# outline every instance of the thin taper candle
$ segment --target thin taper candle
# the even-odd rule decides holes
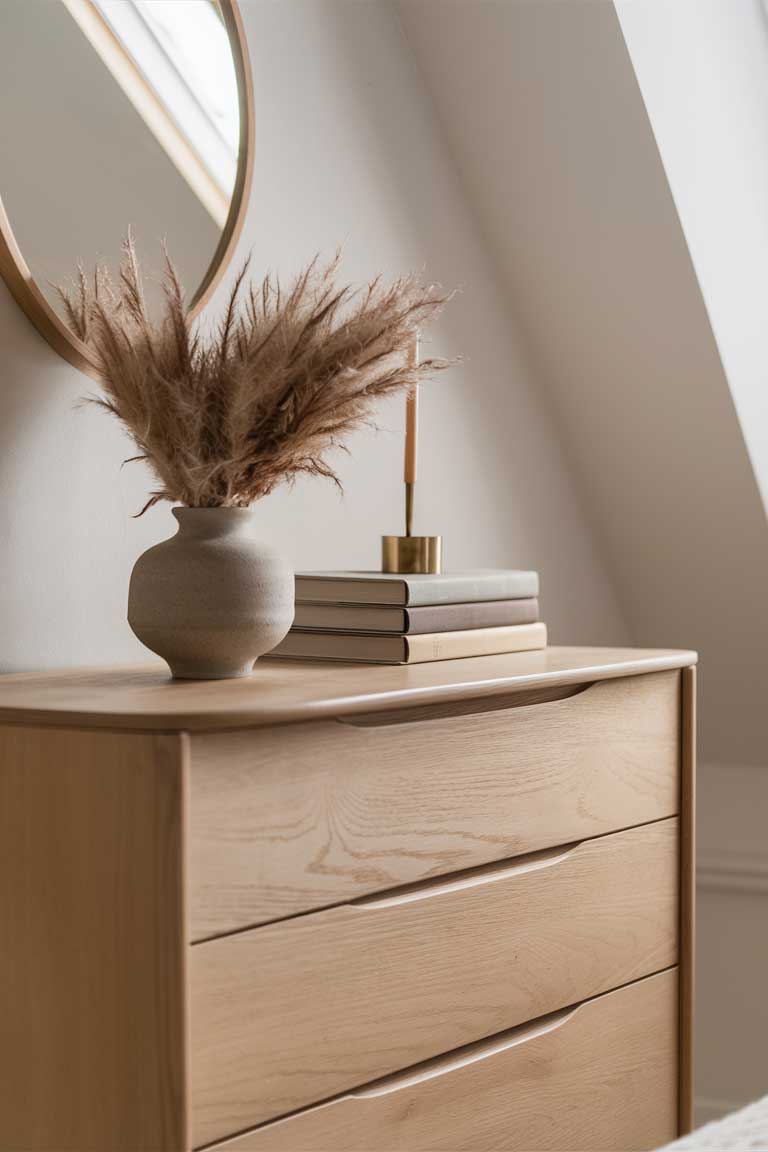
[[[405,506],[405,519],[406,531],[404,536],[387,535],[382,537],[382,571],[389,573],[412,573],[437,574],[441,573],[442,553],[442,537],[413,535],[413,519],[415,486],[417,471],[418,393],[417,372],[413,373],[414,382],[407,396],[404,470]],[[418,352],[418,338],[415,334],[407,354],[409,367],[414,368],[419,365]]]
[[[404,472],[406,503],[405,511],[406,525],[406,536],[412,536],[413,520],[413,507],[414,487],[417,475],[418,405],[418,384],[414,383],[407,396],[406,403],[406,425],[404,467]],[[418,364],[418,337],[415,337],[409,355],[409,362],[412,367]]]
[[[415,382],[407,394],[406,405],[406,420],[404,478],[407,483],[414,483],[417,478],[417,446],[418,424],[418,386]],[[418,362],[418,341],[416,338],[409,354],[409,366],[416,366]]]

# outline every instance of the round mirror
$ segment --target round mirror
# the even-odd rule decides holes
[[[56,350],[81,369],[92,372],[88,351],[69,328],[56,286],[71,282],[80,261],[88,270],[101,261],[113,274],[119,263],[121,238],[131,229],[141,262],[148,271],[162,268],[164,242],[177,268],[194,316],[209,298],[234,249],[246,209],[252,158],[252,100],[248,59],[239,13],[235,0],[1,0],[0,67],[6,97],[0,104],[0,270],[19,304]]]

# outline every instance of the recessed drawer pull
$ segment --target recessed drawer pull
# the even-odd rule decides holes
[[[541,1037],[561,1027],[574,1017],[581,1006],[577,1006],[559,1011],[531,1023],[520,1026],[492,1040],[481,1041],[449,1054],[424,1063],[418,1069],[389,1076],[366,1088],[347,1093],[348,1096],[360,1099],[374,1098],[408,1088],[479,1062]]]
[[[424,881],[391,895],[364,897],[350,903],[349,907],[373,910],[399,907],[410,903],[501,881],[525,874],[556,866],[571,858],[581,845],[581,841],[571,844],[528,854],[511,863],[495,864],[443,881]]]
[[[228,1152],[315,1152],[319,1149],[341,1152],[406,1152],[427,1148],[437,1152],[487,1152],[491,1150],[572,1149],[577,1152],[656,1148],[674,1139],[677,1129],[677,971],[672,969],[549,1015],[398,1070],[318,1105],[256,1128],[215,1147]]]
[[[587,682],[563,686],[524,690],[513,693],[506,692],[495,696],[491,695],[475,699],[463,699],[435,704],[428,703],[411,707],[337,717],[336,723],[359,728],[376,728],[478,715],[491,712],[510,711],[568,700],[589,690],[595,682]]]

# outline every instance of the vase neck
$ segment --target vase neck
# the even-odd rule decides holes
[[[210,540],[236,536],[250,535],[253,518],[251,508],[216,507],[212,508],[197,508],[179,507],[171,510],[179,525],[179,534],[187,538],[194,538]]]

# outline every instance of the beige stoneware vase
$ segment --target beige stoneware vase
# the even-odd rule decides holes
[[[128,623],[141,642],[167,662],[174,677],[184,679],[218,679],[248,676],[257,658],[273,649],[290,629],[294,613],[294,573],[276,551],[253,538],[251,510],[235,508],[173,508],[179,527],[175,536],[145,551],[135,564],[129,584]]]

